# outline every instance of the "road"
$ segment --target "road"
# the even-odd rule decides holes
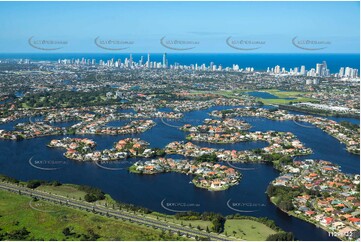
[[[40,198],[45,200],[80,209],[99,213],[100,215],[114,217],[114,218],[126,220],[140,224],[156,228],[170,231],[174,233],[179,233],[182,235],[186,235],[210,238],[212,240],[221,241],[234,240],[237,238],[229,238],[224,235],[220,235],[215,233],[208,233],[204,231],[201,231],[195,228],[184,227],[184,226],[168,222],[161,221],[140,215],[136,214],[131,214],[128,212],[97,206],[93,204],[59,196],[53,194],[49,194],[41,191],[34,190],[9,183],[0,182],[0,189],[10,191],[24,195]]]

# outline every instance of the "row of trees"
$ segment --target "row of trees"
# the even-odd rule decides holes
[[[290,232],[278,232],[280,233],[273,234],[268,236],[266,240],[269,241],[293,241],[295,239],[293,234]]]
[[[41,180],[31,180],[27,182],[26,186],[29,188],[34,189],[42,185],[61,186],[62,184],[60,182],[56,181],[50,181],[52,182]]]
[[[85,201],[90,202],[94,202],[98,200],[102,200],[105,199],[105,195],[104,192],[97,188],[92,187],[84,185],[80,185],[82,186],[79,186],[79,190],[82,191],[86,192],[86,195],[84,197]]]
[[[177,213],[175,216],[176,219],[189,220],[196,220],[211,221],[212,225],[211,230],[214,232],[218,233],[222,233],[224,230],[224,226],[226,219],[221,215],[216,213],[210,212],[198,213],[200,212],[187,211],[189,212]]]

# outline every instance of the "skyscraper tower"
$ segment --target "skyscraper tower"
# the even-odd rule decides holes
[[[147,68],[150,68],[150,53],[148,53],[147,60]]]
[[[339,71],[339,77],[341,77],[341,79],[344,75],[344,67],[341,67]]]
[[[163,55],[163,68],[167,68],[168,65],[167,60],[167,55],[165,52]]]
[[[321,76],[322,74],[322,64],[317,63],[316,66],[316,74],[317,76]]]
[[[321,76],[328,76],[328,72],[327,65],[326,61],[323,61],[322,65]]]
[[[133,65],[133,61],[132,54],[130,54],[129,65],[129,67],[132,67]]]
[[[280,72],[280,67],[281,66],[277,65],[274,70],[275,75],[276,74],[279,74]]]
[[[306,69],[304,65],[302,65],[301,68],[300,73],[301,75],[305,75],[306,73]]]

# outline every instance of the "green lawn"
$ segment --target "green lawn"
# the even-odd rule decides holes
[[[278,233],[276,231],[261,223],[253,220],[245,219],[227,219],[225,225],[223,234],[239,239],[243,240],[260,241],[265,241],[269,235]],[[207,226],[210,230],[212,226],[211,221],[193,220],[177,220],[173,218],[173,216],[168,215],[164,215],[156,213],[153,213],[153,215],[158,215],[159,219],[163,221],[166,219],[166,221],[184,225],[189,226],[190,223],[196,229],[198,225],[202,230],[206,230]],[[235,231],[236,233],[232,232]]]
[[[79,190],[77,185],[69,184],[62,184],[61,186],[43,185],[39,186],[36,190],[43,191],[50,193],[54,195],[57,195],[73,199],[82,200],[84,200],[84,196],[86,195],[86,192]],[[105,199],[103,200],[98,201],[94,202],[95,204],[112,206],[112,204],[116,204],[116,201],[111,198],[108,194],[105,194]]]
[[[171,220],[178,224],[182,224],[186,226],[190,226],[188,225],[191,224],[193,228],[198,228],[198,225],[202,230],[206,230],[207,226],[208,227],[210,231],[212,226],[212,225],[211,221],[195,220],[187,221],[189,220]]]
[[[79,190],[78,189],[76,185],[70,185],[64,184],[60,186],[43,185],[35,189],[38,190],[48,192],[52,194],[54,194],[79,200],[79,198],[84,199],[84,197],[86,194],[87,193]]]
[[[266,105],[270,105],[289,104],[290,101],[295,102],[304,102],[315,101],[314,99],[305,97],[303,96],[307,93],[305,92],[291,91],[282,91],[275,89],[250,90],[241,90],[235,89],[237,90],[223,90],[211,92],[212,91],[191,91],[191,93],[197,94],[201,94],[209,93],[221,95],[225,97],[232,98],[239,98],[239,94],[244,94],[248,92],[256,91],[260,91],[269,93],[278,97],[280,97],[277,99],[268,99],[258,98],[255,100],[263,102]],[[288,100],[284,98],[296,98],[292,100]]]
[[[27,240],[83,240],[83,234],[88,235],[90,229],[100,236],[99,240],[174,240],[181,237],[170,236],[167,231],[164,235],[160,230],[155,230],[151,228],[133,223],[123,221],[104,217],[87,212],[54,204],[49,202],[39,201],[32,201],[30,197],[23,196],[5,191],[0,190],[0,227],[1,229],[0,234],[6,232],[10,232],[24,228],[31,232]],[[67,237],[61,232],[68,226],[74,234]]]
[[[272,234],[274,234],[277,232],[263,224],[256,221],[245,219],[227,219],[225,225],[225,229],[224,233],[228,233],[227,234],[243,240],[262,241],[266,240],[267,237]]]

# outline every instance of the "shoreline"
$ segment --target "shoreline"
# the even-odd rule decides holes
[[[338,234],[333,231],[331,231],[327,230],[327,228],[319,224],[316,224],[316,222],[309,220],[307,220],[293,212],[289,212],[282,209],[277,206],[274,202],[272,198],[274,198],[268,196],[269,200],[276,208],[285,213],[288,215],[301,220],[305,222],[313,224],[315,227],[320,228],[327,232],[329,235],[329,236],[333,233]],[[344,241],[345,240],[341,238],[343,237],[335,236],[333,237],[336,237],[342,241]]]

